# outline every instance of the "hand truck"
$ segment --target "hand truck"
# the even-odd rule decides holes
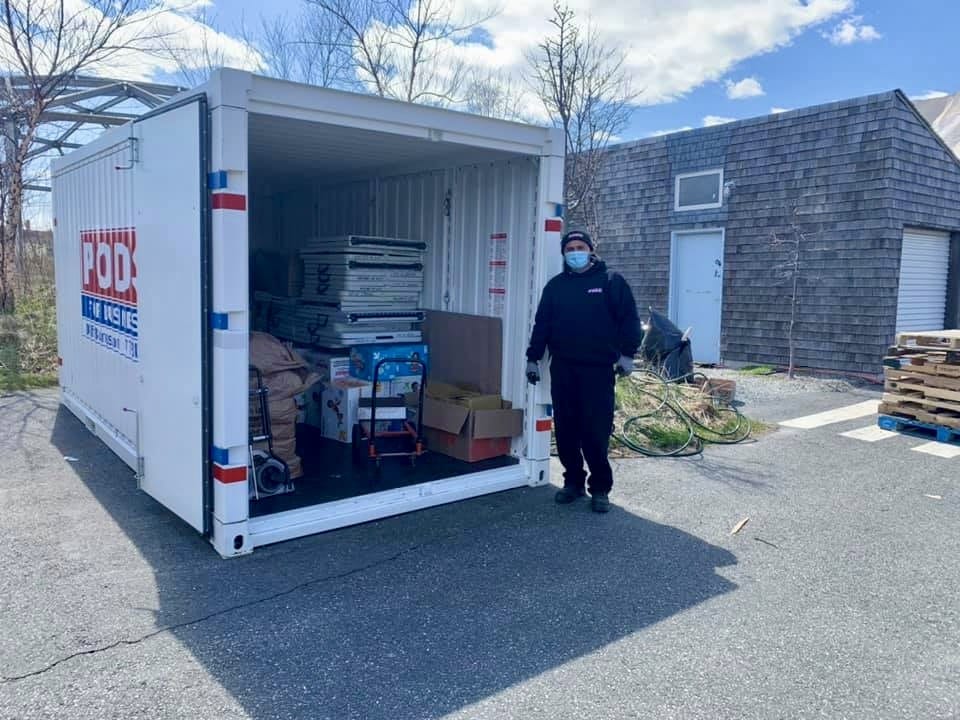
[[[427,370],[422,360],[412,360],[408,358],[385,358],[377,362],[374,368],[369,421],[358,421],[352,432],[352,442],[354,459],[358,462],[372,461],[379,472],[382,459],[388,457],[407,457],[412,466],[425,451],[423,439],[423,414],[424,398]],[[409,365],[413,371],[419,369],[421,381],[419,385],[416,426],[407,420],[402,420],[402,430],[376,432],[377,390],[381,368],[385,363],[393,363]]]
[[[274,454],[272,431],[268,400],[269,389],[264,386],[262,372],[251,364],[249,368],[253,386],[250,390],[249,437],[249,497],[255,499],[292,492],[294,488],[288,465]],[[265,442],[266,450],[261,447]]]

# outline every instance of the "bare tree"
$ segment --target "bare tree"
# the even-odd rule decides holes
[[[524,113],[522,89],[510,75],[499,71],[475,69],[468,77],[465,106],[467,111],[480,115],[514,121],[528,120]]]
[[[565,185],[565,202],[568,213],[584,221],[595,230],[597,222],[594,191],[597,177],[602,167],[606,147],[629,124],[637,94],[632,91],[625,67],[625,52],[604,42],[590,25],[581,28],[572,9],[555,1],[550,21],[554,31],[527,57],[533,86],[553,122],[564,131],[567,159]]]
[[[819,234],[816,230],[802,228],[801,223],[803,211],[797,206],[788,212],[787,231],[779,234],[773,233],[771,239],[771,247],[784,253],[785,259],[774,266],[774,275],[779,284],[788,286],[789,317],[787,328],[788,360],[788,378],[792,380],[795,376],[795,355],[797,318],[800,306],[802,287],[808,283],[815,282],[820,278],[809,275],[807,264],[807,255],[815,249],[813,244]]]
[[[450,106],[462,101],[461,95],[466,81],[466,67],[453,51],[454,43],[467,37],[473,30],[493,15],[463,19],[457,18],[456,3],[452,0],[420,0],[411,3],[406,0],[306,0],[319,9],[345,31],[346,48],[353,60],[357,79],[366,90],[378,95],[407,101]]]
[[[259,72],[268,76],[326,87],[346,88],[356,83],[349,30],[333,16],[316,6],[305,6],[297,16],[280,15],[272,18],[261,16],[259,31],[255,36],[250,33],[242,33],[248,45],[258,52],[260,59]]]
[[[179,82],[187,87],[196,87],[207,82],[214,71],[229,64],[229,55],[223,44],[217,41],[219,31],[216,17],[208,15],[204,10],[195,16],[199,29],[199,37],[188,38],[184,33],[171,35],[163,38],[160,42],[163,56],[171,61],[176,67],[176,72]],[[247,50],[252,56],[256,53],[248,43]]]
[[[72,78],[110,60],[121,52],[132,50],[155,50],[158,40],[155,18],[166,9],[160,0],[87,0],[80,4],[66,0],[2,0],[2,26],[0,30],[0,62],[6,72],[19,76],[16,90],[7,74],[2,91],[9,113],[4,128],[3,162],[0,171],[0,201],[3,210],[0,232],[0,312],[11,312],[15,305],[15,254],[22,223],[25,165],[44,113],[64,92]]]

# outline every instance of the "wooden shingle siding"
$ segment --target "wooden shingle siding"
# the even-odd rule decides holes
[[[668,300],[671,231],[725,227],[725,265],[721,353],[724,361],[786,364],[790,284],[778,279],[775,267],[786,259],[790,248],[771,245],[772,235],[789,233],[789,213],[799,207],[801,229],[812,234],[802,252],[805,278],[800,294],[795,361],[802,367],[876,373],[886,346],[892,341],[895,323],[902,232],[905,226],[960,231],[960,165],[898,91],[611,147],[598,187],[599,253],[631,282],[643,314],[648,305],[665,312]],[[721,168],[732,191],[720,210],[674,211],[675,175]]]

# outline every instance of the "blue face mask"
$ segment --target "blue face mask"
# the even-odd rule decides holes
[[[565,254],[565,262],[571,269],[576,271],[585,269],[589,265],[590,261],[591,253],[587,251],[571,251]]]

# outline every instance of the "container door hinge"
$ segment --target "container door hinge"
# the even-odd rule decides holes
[[[452,194],[449,189],[444,200],[444,216],[448,218],[451,216],[452,206]]]

